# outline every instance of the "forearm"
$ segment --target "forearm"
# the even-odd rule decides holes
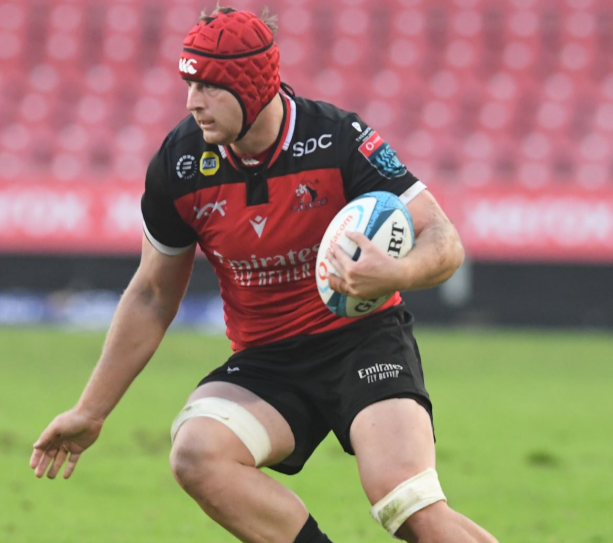
[[[414,248],[409,252],[407,256],[399,260],[398,275],[398,290],[412,290],[433,287],[438,285],[450,278],[463,261],[464,257],[464,251],[456,229],[450,222],[441,222],[425,228],[416,239]]]
[[[86,413],[90,418],[105,419],[124,394],[132,382],[152,357],[176,313],[178,307],[173,304],[168,307],[164,305],[152,290],[139,286],[133,281],[128,287],[121,299],[111,325],[98,363],[77,405],[77,409]]]

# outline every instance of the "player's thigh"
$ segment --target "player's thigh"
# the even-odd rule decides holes
[[[257,395],[243,387],[232,383],[222,382],[210,382],[200,385],[190,396],[186,405],[190,405],[199,400],[206,398],[221,398],[238,404],[256,418],[264,428],[270,440],[270,453],[261,465],[272,465],[280,462],[292,453],[295,445],[293,433],[288,423],[276,409]],[[219,449],[223,449],[225,455],[230,456],[244,464],[255,465],[254,458],[242,440],[229,427],[218,421],[208,417],[193,417],[186,421],[181,427],[176,436],[173,449],[200,442],[208,447],[207,443],[213,444]]]
[[[351,443],[355,453],[362,485],[371,503],[376,503],[401,483],[429,468],[435,468],[435,451],[432,424],[428,412],[414,400],[406,398],[392,398],[375,403],[362,410],[353,420],[350,431]]]

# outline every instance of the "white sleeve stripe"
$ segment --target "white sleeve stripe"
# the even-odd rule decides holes
[[[399,197],[405,206],[412,200],[420,193],[427,188],[425,184],[420,181],[418,181],[408,189],[402,194]]]
[[[181,248],[171,247],[167,246],[157,241],[151,234],[148,230],[146,225],[143,220],[143,226],[144,232],[147,238],[153,247],[157,250],[163,254],[170,256],[176,256],[181,254],[185,252],[195,244],[193,243],[186,247],[179,247]]]

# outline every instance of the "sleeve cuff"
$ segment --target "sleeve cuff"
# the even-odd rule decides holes
[[[417,181],[403,193],[399,197],[405,206],[406,205],[425,189],[427,188],[425,184],[420,181]]]
[[[146,237],[153,247],[158,251],[163,254],[170,256],[176,256],[184,253],[190,249],[194,244],[193,243],[185,247],[171,247],[163,244],[156,240],[149,231],[145,222],[143,220],[143,229]]]

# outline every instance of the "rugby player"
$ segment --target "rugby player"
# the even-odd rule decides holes
[[[413,318],[405,309],[398,291],[436,286],[451,276],[464,260],[459,235],[424,184],[409,172],[386,142],[365,121],[330,104],[299,98],[280,79],[274,18],[218,7],[210,16],[204,15],[186,37],[178,72],[186,83],[188,116],[170,132],[148,167],[142,205],[144,228],[141,263],[120,302],[96,368],[76,406],[55,418],[36,441],[30,463],[37,476],[54,478],[66,462],[64,477],[70,477],[83,451],[96,441],[106,418],[153,355],[178,310],[192,271],[196,245],[205,253],[219,279],[229,337],[234,353],[227,362],[201,380],[172,425],[171,467],[179,484],[213,520],[246,543],[320,543],[329,541],[298,496],[258,469],[264,466],[288,474],[298,473],[325,436],[332,430],[346,452],[355,455],[363,488],[372,505],[371,515],[393,536],[418,543],[495,543],[493,536],[448,506],[436,472],[431,402],[425,387],[418,347],[412,333]],[[394,192],[406,204],[413,220],[417,242],[406,258],[392,259],[360,234],[347,234],[361,247],[361,256],[354,262],[335,245],[327,255],[340,275],[330,277],[330,286],[338,292],[367,299],[394,292],[390,300],[373,314],[357,319],[338,318],[320,300],[313,273],[319,242],[332,217],[350,200],[373,189]]]

